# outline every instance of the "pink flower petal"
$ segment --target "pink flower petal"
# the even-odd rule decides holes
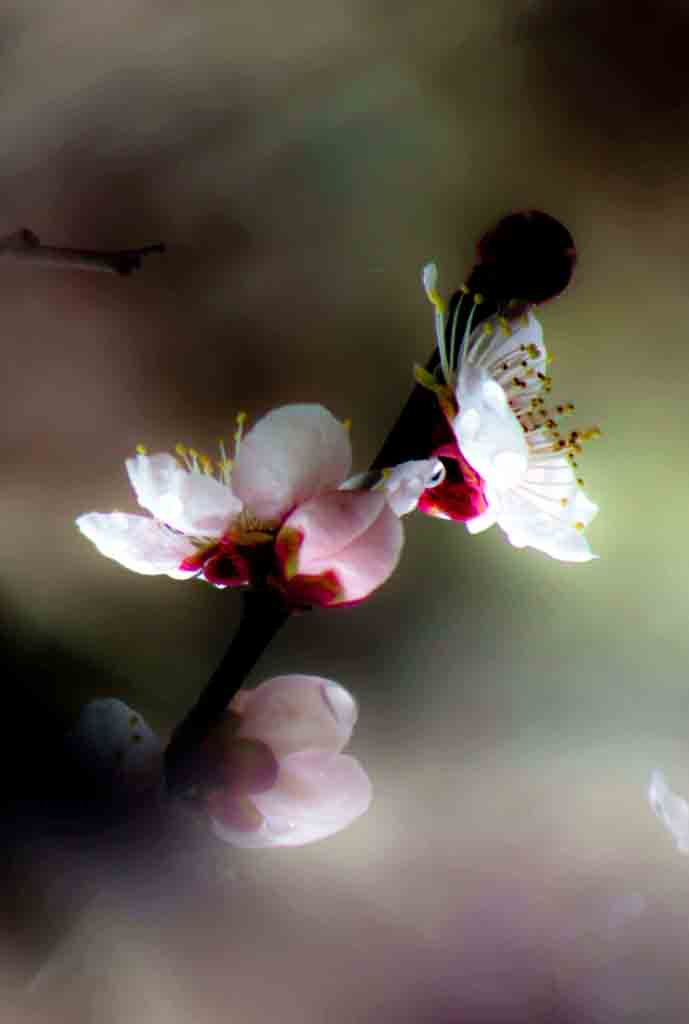
[[[140,505],[161,521],[181,532],[189,535],[213,538],[221,536],[230,521],[238,515],[242,507],[241,502],[227,485],[202,472],[190,472],[182,467],[171,454],[159,453],[150,456],[138,454],[126,461],[126,469]]]
[[[262,418],[248,433],[242,441],[232,475],[233,488],[249,511],[263,522],[278,522],[296,506],[315,495],[336,487],[348,474],[351,464],[351,446],[346,428],[320,405],[291,405],[274,410]]]
[[[243,700],[241,724],[238,735],[257,739],[268,745],[278,758],[296,752],[314,748],[334,752],[340,752],[349,741],[357,716],[356,703],[346,689],[331,681],[317,676],[295,674],[276,677],[266,681],[254,690],[247,692]]]
[[[357,760],[348,755],[312,750],[292,754],[280,760],[280,771],[276,785],[270,790],[254,797],[255,805],[265,818],[266,845],[283,846],[297,846],[323,838],[342,830],[368,809],[373,794],[369,778]]]
[[[293,568],[300,573],[311,573],[310,565],[331,558],[344,550],[359,537],[365,534],[377,519],[386,505],[386,497],[382,491],[336,491],[312,499],[299,506],[285,522],[277,540],[279,547],[282,534],[294,530],[300,538],[300,543],[294,552],[297,561]],[[288,578],[292,571],[288,565],[286,574]]]
[[[221,770],[224,777],[224,790],[236,796],[258,793],[269,789],[275,784],[279,769],[275,755],[268,744],[254,737],[240,738],[238,734],[236,738],[228,743],[223,753]]]
[[[212,820],[214,831],[226,841],[238,846],[263,845],[255,842],[263,832],[264,818],[248,796],[237,796],[223,789],[215,789],[206,794],[205,803]]]
[[[287,551],[287,557],[283,564],[283,571],[288,582],[292,580],[298,590],[300,577],[319,577],[329,573],[335,576],[339,587],[332,603],[349,603],[363,599],[386,580],[397,566],[403,543],[403,531],[399,520],[389,506],[382,492],[336,492],[313,500],[301,506],[288,519],[277,540],[276,550],[280,559]],[[286,537],[288,543],[281,546]]]
[[[173,532],[157,521],[148,517],[115,512],[110,514],[91,513],[78,517],[76,524],[82,533],[97,547],[101,554],[118,562],[132,571],[149,575],[167,574],[175,578],[185,578],[190,575],[179,568],[182,561],[195,551],[194,546],[187,538]]]

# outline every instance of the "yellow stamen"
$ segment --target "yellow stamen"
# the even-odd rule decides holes
[[[427,296],[429,300],[434,307],[441,315],[445,315],[447,308],[446,302],[440,295],[435,287],[430,287],[427,292]]]
[[[423,387],[435,393],[444,390],[444,386],[440,384],[436,377],[420,365],[416,364],[413,369],[413,375],[416,382]]]
[[[136,453],[140,455],[146,455],[147,453],[147,448],[142,444],[137,444],[136,447]]]

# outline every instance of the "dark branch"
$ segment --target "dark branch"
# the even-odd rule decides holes
[[[103,251],[43,245],[33,232],[27,229],[22,229],[0,240],[0,254],[33,263],[41,263],[59,267],[65,267],[118,274],[124,276],[128,275],[140,267],[144,257],[153,253],[163,253],[165,249],[164,243],[157,243],[136,249],[131,249],[112,251]]]

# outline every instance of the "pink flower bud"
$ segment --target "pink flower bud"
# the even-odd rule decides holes
[[[357,714],[356,703],[347,691],[334,682],[315,676],[291,675],[271,678],[252,691],[240,691],[230,708],[240,718],[238,729],[233,722],[224,753],[224,786],[211,789],[205,800],[217,836],[232,844],[247,847],[301,846],[341,830],[366,811],[371,801],[371,783],[357,760],[341,753],[350,738]]]

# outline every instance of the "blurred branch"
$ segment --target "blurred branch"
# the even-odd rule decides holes
[[[27,229],[22,229],[0,239],[0,255],[9,256],[15,259],[77,269],[114,273],[125,276],[140,268],[143,258],[152,253],[163,253],[165,249],[164,243],[157,243],[136,249],[117,250],[112,252],[43,245],[37,235]]]

